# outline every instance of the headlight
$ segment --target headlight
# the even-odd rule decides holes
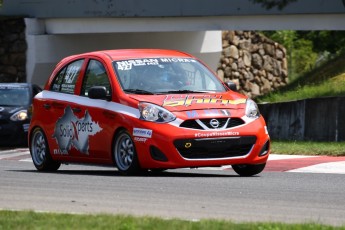
[[[165,123],[170,122],[176,119],[176,117],[169,111],[159,106],[149,103],[144,102],[140,102],[139,105],[138,105],[141,117],[139,118],[148,121],[160,123]]]
[[[259,117],[260,115],[260,113],[257,105],[253,100],[249,99],[247,99],[246,104],[246,108],[245,113],[247,117],[252,118],[254,119]]]
[[[11,120],[14,121],[22,121],[28,119],[28,114],[26,110],[21,110],[17,112],[10,117]]]

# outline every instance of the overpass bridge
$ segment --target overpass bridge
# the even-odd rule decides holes
[[[0,16],[18,16],[25,17],[27,50],[27,81],[43,85],[55,65],[62,57],[72,54],[94,50],[128,48],[164,48],[184,50],[197,56],[215,69],[222,51],[221,30],[345,30],[345,0],[211,0],[60,0],[0,0]]]

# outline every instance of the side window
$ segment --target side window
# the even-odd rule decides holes
[[[110,94],[111,96],[111,91],[110,82],[105,68],[102,63],[96,60],[90,60],[85,75],[82,86],[81,93],[82,96],[88,96],[88,91],[91,87],[96,86],[103,86],[106,88],[108,97]]]
[[[74,93],[75,85],[76,82],[82,66],[84,60],[82,59],[83,60],[78,60],[74,62],[73,62],[66,66],[58,73],[53,82],[51,89],[53,91],[65,93],[72,94]]]

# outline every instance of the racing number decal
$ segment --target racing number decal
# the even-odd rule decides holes
[[[93,136],[102,130],[102,129],[97,122],[93,121],[88,111],[85,112],[85,116],[83,118],[79,119],[74,115],[72,110],[70,106],[65,107],[64,115],[60,118],[59,118],[56,124],[53,136],[56,140],[59,147],[59,151],[54,150],[54,154],[67,154],[69,150],[70,150],[72,146],[82,153],[88,155],[89,143],[89,136]]]

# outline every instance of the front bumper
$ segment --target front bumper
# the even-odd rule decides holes
[[[0,120],[0,146],[4,146],[27,145],[27,137],[28,133],[29,123],[28,121],[22,122],[10,122],[6,120]]]
[[[135,128],[138,128],[153,131],[150,137],[134,137],[135,144],[140,164],[144,168],[167,168],[196,167],[217,166],[239,164],[261,164],[267,161],[270,150],[270,140],[264,119],[260,118],[232,128],[219,130],[215,129],[211,130],[203,130],[180,127],[180,125],[164,124],[158,124],[150,122],[140,121]]]

